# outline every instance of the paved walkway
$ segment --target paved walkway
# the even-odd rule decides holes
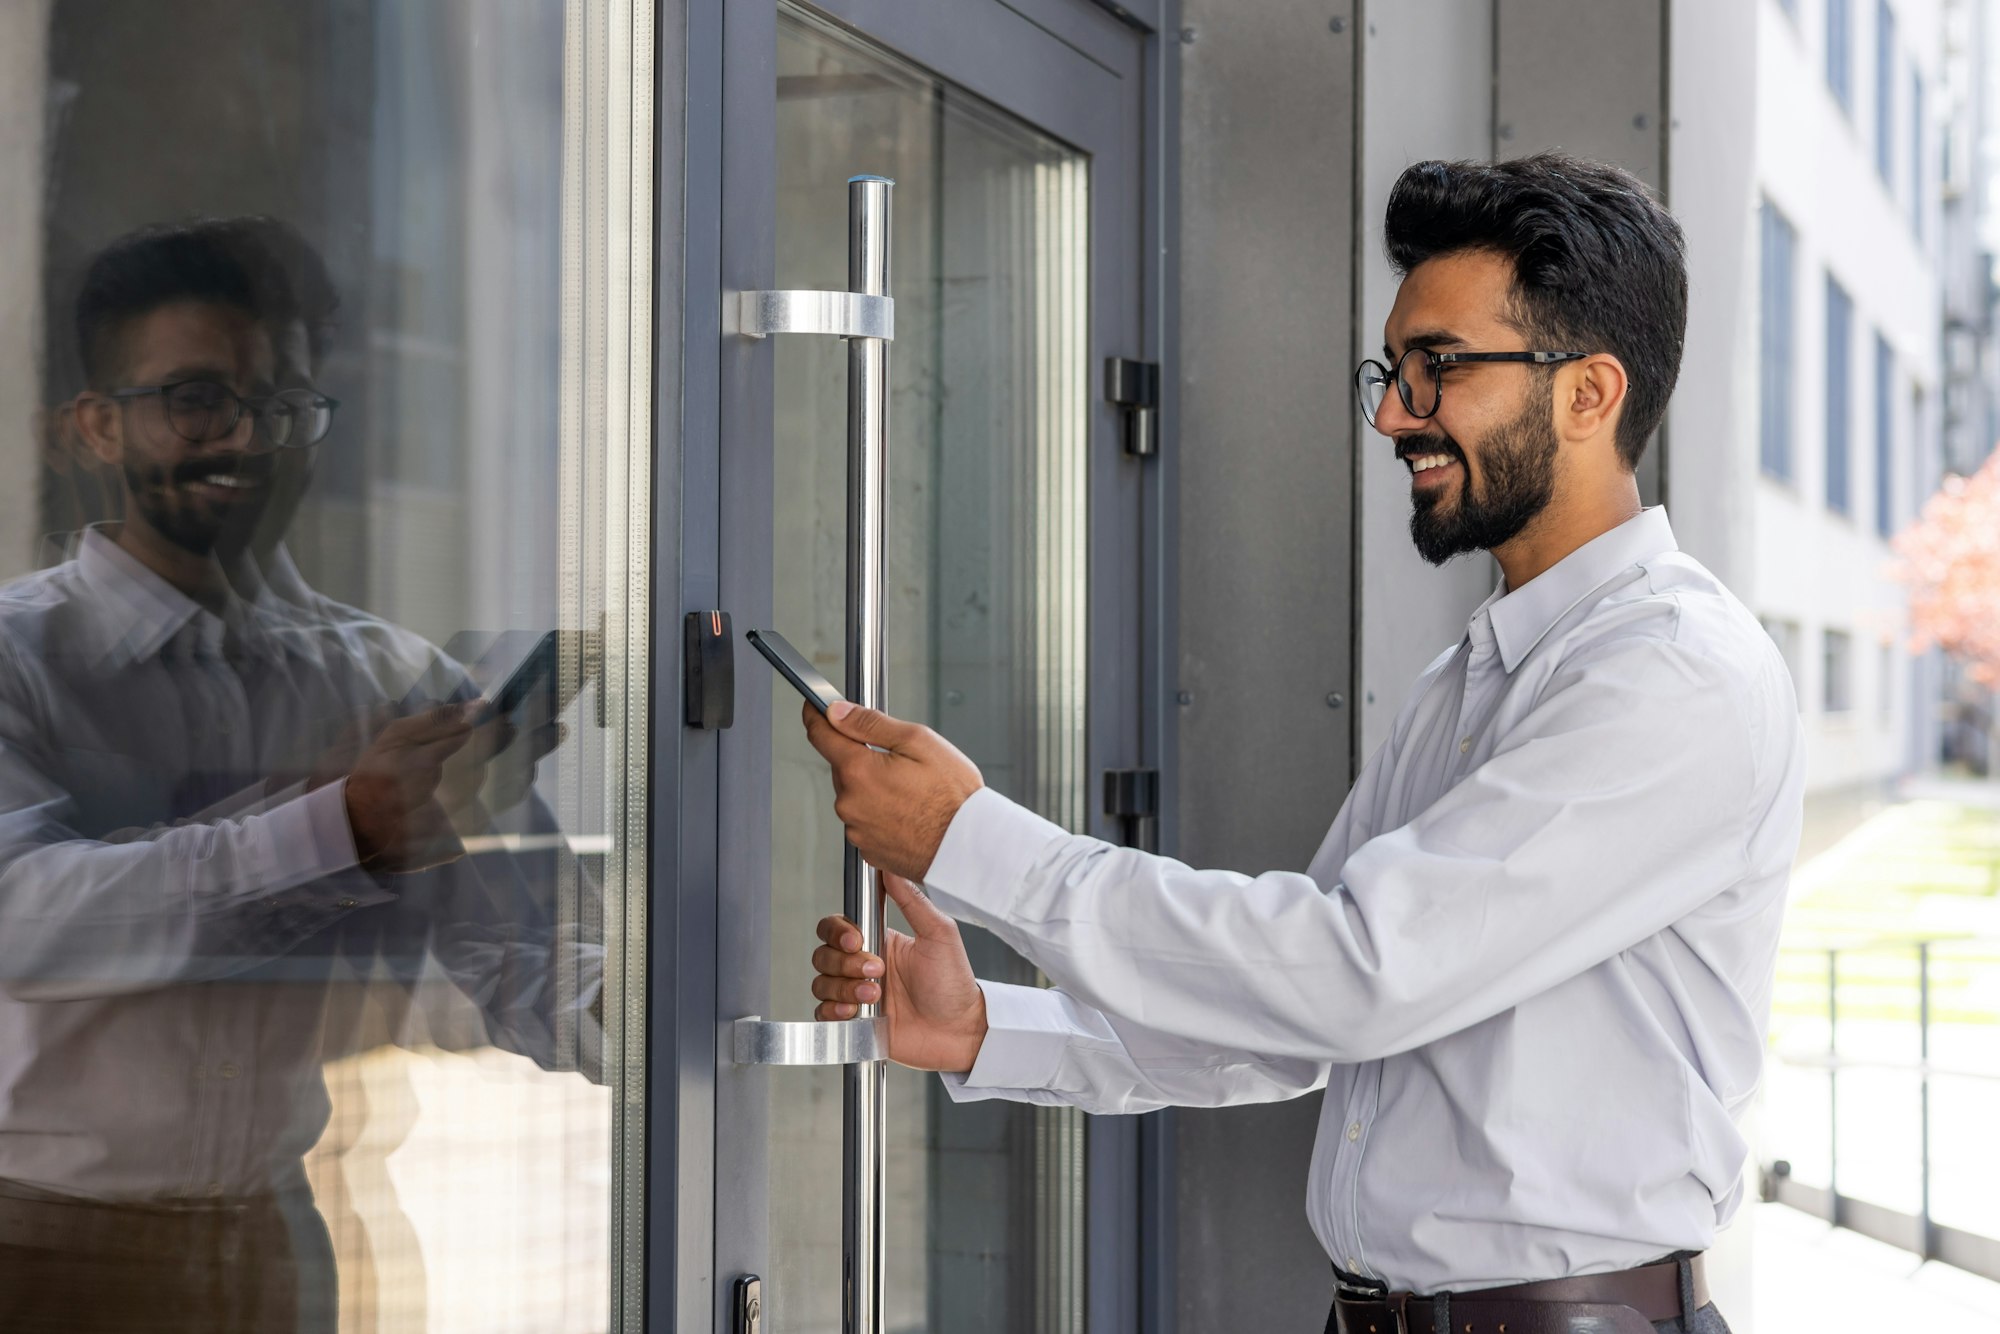
[[[1781,1204],[1755,1204],[1752,1268],[1754,1297],[1751,1321],[1737,1321],[1737,1334],[1868,1334],[1891,1330],[1934,1330],[1960,1334],[2000,1334],[2000,1285],[1941,1264],[1919,1264],[1915,1255],[1838,1228]]]

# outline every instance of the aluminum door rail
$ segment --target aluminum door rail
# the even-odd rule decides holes
[[[835,335],[849,340],[847,423],[848,476],[845,694],[864,708],[883,708],[886,655],[884,588],[889,414],[889,344],[894,337],[893,302],[889,295],[892,180],[862,175],[849,181],[849,292],[749,291],[737,293],[735,334],[756,338],[787,332]],[[887,1022],[871,1004],[853,1020],[822,1023],[778,1022],[753,1016],[734,1021],[733,1052],[738,1064],[841,1065],[843,1069],[843,1334],[883,1334],[885,1261],[884,1200]],[[883,945],[879,878],[848,845],[843,866],[843,907],[869,951],[879,953]]]
[[[889,340],[859,336],[849,341],[847,423],[848,461],[847,520],[846,681],[850,698],[865,708],[882,709],[885,683],[884,571],[889,423]],[[849,1064],[843,1069],[843,1202],[844,1334],[882,1334],[886,1245],[883,1238],[886,1060]],[[849,182],[849,287],[864,297],[887,299],[890,273],[892,180],[860,175]],[[844,896],[846,916],[856,924],[866,950],[880,954],[883,943],[879,878],[850,843],[844,845]],[[877,1006],[861,1006],[860,1019],[876,1019]]]

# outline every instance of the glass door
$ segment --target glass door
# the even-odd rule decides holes
[[[1074,7],[1103,43],[1089,53],[991,0],[952,0],[916,18],[862,5],[765,9],[768,62],[742,75],[764,81],[771,188],[724,192],[725,245],[738,209],[745,225],[744,288],[838,291],[848,287],[847,182],[863,173],[893,179],[884,603],[886,708],[937,728],[969,753],[995,788],[1071,829],[1104,833],[1096,772],[1136,761],[1137,704],[1136,667],[1138,461],[1123,456],[1115,410],[1101,399],[1104,357],[1140,354],[1137,39],[1085,4]],[[1089,1210],[1118,1207],[1088,1191],[1090,1155],[1125,1151],[1070,1109],[951,1102],[934,1077],[894,1068],[888,1075],[881,1227],[884,1329],[1078,1334],[1087,1325]],[[834,337],[778,336],[759,346],[769,365],[744,378],[735,435],[725,375],[723,581],[739,626],[772,625],[842,685],[849,534],[847,345]],[[840,910],[844,848],[826,769],[798,728],[796,695],[749,654],[740,655],[738,722],[722,743],[745,800],[722,820],[723,856],[751,878],[724,877],[724,938],[749,944],[720,963],[725,1014],[809,1020],[808,962],[819,917]],[[757,1274],[767,1330],[841,1332],[848,1249],[843,1247],[843,1071],[838,1067],[732,1068],[725,1050],[719,1084],[717,1161],[739,1169],[718,1193],[717,1284]],[[976,970],[990,980],[1033,983],[1035,970],[987,934],[967,931]]]
[[[8,327],[0,353],[0,1101],[0,1329],[348,1334],[596,1334],[641,1323],[648,627],[651,119],[654,44],[649,0],[212,0],[29,0],[0,7],[8,134],[0,147]]]

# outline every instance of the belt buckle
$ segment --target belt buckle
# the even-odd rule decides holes
[[[1397,1291],[1385,1294],[1385,1301],[1395,1318],[1394,1334],[1411,1334],[1407,1313],[1407,1305],[1413,1294],[1407,1291]]]

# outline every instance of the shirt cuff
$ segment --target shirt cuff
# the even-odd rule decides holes
[[[280,891],[263,899],[267,907],[298,916],[300,921],[319,920],[327,911],[344,911],[393,901],[397,897],[362,871],[345,802],[345,779],[277,805],[264,816],[271,847],[284,850]]]
[[[345,778],[337,782],[327,784],[272,809],[271,816],[282,846],[297,847],[308,861],[300,868],[308,879],[356,867],[360,861],[345,802]]]
[[[1028,874],[1055,841],[1070,837],[1068,832],[984,786],[967,798],[957,811],[924,878],[925,890],[950,916],[982,923],[1005,920]]]
[[[943,1075],[945,1086],[954,1099],[993,1090],[1041,1090],[1051,1088],[1073,1035],[1060,994],[1046,989],[981,981],[978,985],[984,993],[988,1028],[972,1070],[961,1075]]]

